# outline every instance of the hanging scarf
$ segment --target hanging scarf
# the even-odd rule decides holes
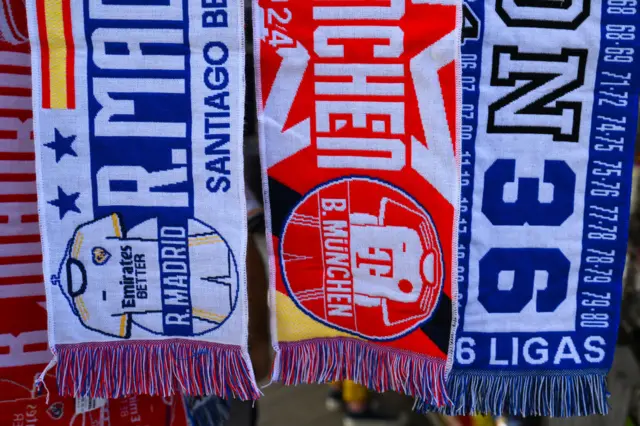
[[[242,160],[244,77],[243,3],[190,0],[139,3],[98,0],[35,0],[28,3],[28,17],[32,39],[33,87],[39,203],[49,324],[49,343],[58,364],[58,388],[63,395],[115,398],[135,394],[212,394],[252,399],[259,395],[248,358],[245,259],[247,233]]]
[[[444,386],[452,329],[455,323],[456,239],[459,193],[459,155],[457,125],[459,26],[460,5],[452,2],[393,0],[386,5],[367,1],[347,6],[330,2],[258,0],[254,2],[254,31],[264,188],[267,198],[268,237],[272,300],[276,313],[274,333],[276,358],[272,379],[292,384],[351,379],[380,391],[391,389],[422,397],[438,405],[445,401]]]
[[[18,1],[0,3],[0,345],[3,349],[0,355],[0,401],[10,401],[35,397],[34,378],[51,359],[51,354],[47,347],[46,316],[37,205],[36,201],[35,156],[33,147],[30,60],[25,5]]]
[[[627,237],[630,189],[638,104],[638,14],[636,2],[620,0],[524,3],[500,0],[466,3],[462,66],[464,97],[463,117],[462,210],[460,234],[460,321],[457,334],[455,365],[448,382],[453,412],[559,416],[601,414],[607,411],[605,377],[612,364],[616,342]]]
[[[0,356],[0,424],[5,425],[69,425],[130,426],[138,424],[160,424],[170,426],[187,426],[187,420],[181,397],[164,399],[146,396],[110,401],[99,399],[61,397],[55,390],[55,374],[49,373],[45,379],[50,393],[39,392],[34,385],[34,379],[52,358],[47,346],[47,324],[44,281],[42,273],[40,239],[36,201],[35,158],[32,133],[31,84],[29,46],[27,36],[25,5],[19,1],[0,4],[0,159],[0,296],[0,346],[6,349]]]

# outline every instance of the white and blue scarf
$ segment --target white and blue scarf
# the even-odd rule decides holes
[[[459,319],[454,367],[449,377],[450,412],[566,416],[607,412],[606,374],[611,366],[616,342],[627,237],[630,189],[638,103],[638,6],[634,0],[605,0],[537,1],[487,0],[466,3],[462,53],[463,93],[462,213],[459,234]]]
[[[242,141],[244,110],[244,2],[185,0],[30,0],[27,5],[32,47],[34,113],[38,195],[49,323],[49,343],[58,364],[58,384],[61,395],[116,398],[139,393],[168,395],[178,393],[254,399],[259,395],[249,361],[245,261],[247,230],[243,172]]]

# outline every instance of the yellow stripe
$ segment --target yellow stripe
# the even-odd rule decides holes
[[[84,321],[87,321],[89,318],[89,314],[88,310],[85,305],[82,296],[78,296],[74,298],[76,306],[80,314]]]
[[[339,337],[348,337],[356,339],[361,339],[347,333],[339,331],[324,325],[313,319],[307,314],[302,312],[289,297],[279,292],[276,292],[276,309],[278,337],[280,341],[290,342],[316,338]]]
[[[49,69],[51,93],[51,108],[56,109],[67,109],[67,104],[66,66],[67,58],[67,54],[66,43],[64,35],[64,30],[62,0],[45,0],[45,10],[47,37],[49,47],[50,65]]]
[[[226,316],[212,313],[199,309],[193,309],[193,314],[199,317],[206,318],[204,319],[209,319],[220,322],[226,318]]]
[[[120,238],[122,237],[121,228],[120,229],[119,219],[117,215],[116,214],[112,214],[111,216],[113,225],[114,231],[117,237]]]
[[[121,317],[120,326],[120,336],[123,337],[125,336],[125,333],[127,321],[127,317],[126,315],[122,315]]]
[[[197,246],[215,244],[220,243],[223,241],[221,240],[213,241],[213,240],[211,241],[199,242],[197,243],[189,244],[189,247],[193,247]]]
[[[79,255],[80,249],[82,245],[83,241],[84,238],[82,233],[78,232],[77,236],[76,236],[73,248],[72,255],[73,258],[77,259]]]
[[[216,235],[207,235],[209,236],[199,237],[190,237],[189,240],[190,242],[195,241],[202,241],[212,239],[220,239],[220,237]]]
[[[204,238],[191,238],[190,237],[188,246],[191,247],[203,245],[214,244],[222,242],[221,238],[217,237],[206,237]]]

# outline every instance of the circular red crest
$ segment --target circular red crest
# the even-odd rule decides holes
[[[384,182],[368,178],[350,177],[327,183],[315,189],[305,196],[288,217],[281,240],[280,257],[283,279],[291,297],[305,313],[331,327],[373,340],[390,340],[400,337],[428,320],[437,305],[443,284],[443,254],[435,227],[429,214],[406,193]]]

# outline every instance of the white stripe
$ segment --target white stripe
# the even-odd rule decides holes
[[[36,186],[35,182],[11,182],[10,186],[5,184],[0,184],[0,195],[15,194],[36,194]]]
[[[22,202],[18,202],[14,203],[0,203],[0,216],[9,216],[9,224],[14,223],[21,223],[21,215],[29,215],[38,213],[37,206],[35,202],[26,203]],[[2,229],[2,228],[7,226],[7,224],[0,224],[0,234]]]
[[[0,88],[24,88],[28,89],[31,88],[31,75],[20,75],[16,74],[0,73]]]
[[[303,224],[311,226],[316,226],[317,228],[320,224],[319,222],[315,221],[301,220],[294,217],[295,218],[291,218],[290,221],[292,223]]]
[[[42,267],[41,263],[34,263],[30,264],[4,265],[0,266],[0,277],[12,277],[16,276],[37,275],[42,275]]]
[[[37,255],[41,254],[41,246],[39,242],[33,243],[6,244],[0,244],[0,257],[21,256]]]
[[[41,296],[45,294],[44,287],[44,283],[36,283],[32,284],[26,284],[4,285],[0,286],[0,299],[5,299],[26,297],[33,296]]]
[[[312,293],[316,293],[320,292],[322,293],[325,291],[321,288],[317,289],[314,289],[304,290],[296,292],[296,295]]]
[[[34,161],[0,161],[0,173],[35,173],[34,166]]]
[[[11,105],[11,109],[18,110],[24,110],[26,111],[31,109],[31,96],[12,96],[0,95],[0,105]]]
[[[267,167],[270,167],[310,145],[310,119],[305,120],[284,132],[282,130],[298,92],[303,76],[308,66],[309,56],[306,49],[299,43],[295,48],[280,48],[277,52],[283,59],[271,89],[263,111],[260,117],[263,130],[263,140],[268,141],[278,141],[277,147],[270,147],[266,152]]]
[[[16,66],[25,67],[30,67],[30,55],[26,53],[19,53],[3,51],[0,51],[0,65]]]
[[[285,262],[293,261],[304,260],[312,259],[312,257],[310,256],[305,256],[287,253],[285,253],[283,254]]]
[[[412,0],[413,5],[414,4],[423,4],[438,5],[455,6],[459,5],[459,0]]]
[[[300,301],[305,301],[322,299],[324,298],[324,294],[314,294],[316,295],[312,295],[297,297],[296,295],[297,300]]]
[[[441,68],[455,60],[456,54],[456,31],[445,36],[412,59],[410,65],[412,77],[418,100],[420,114],[428,144],[428,148],[412,136],[412,167],[430,183],[453,205],[455,200],[458,177],[451,133],[449,129],[444,101],[438,72]]]

